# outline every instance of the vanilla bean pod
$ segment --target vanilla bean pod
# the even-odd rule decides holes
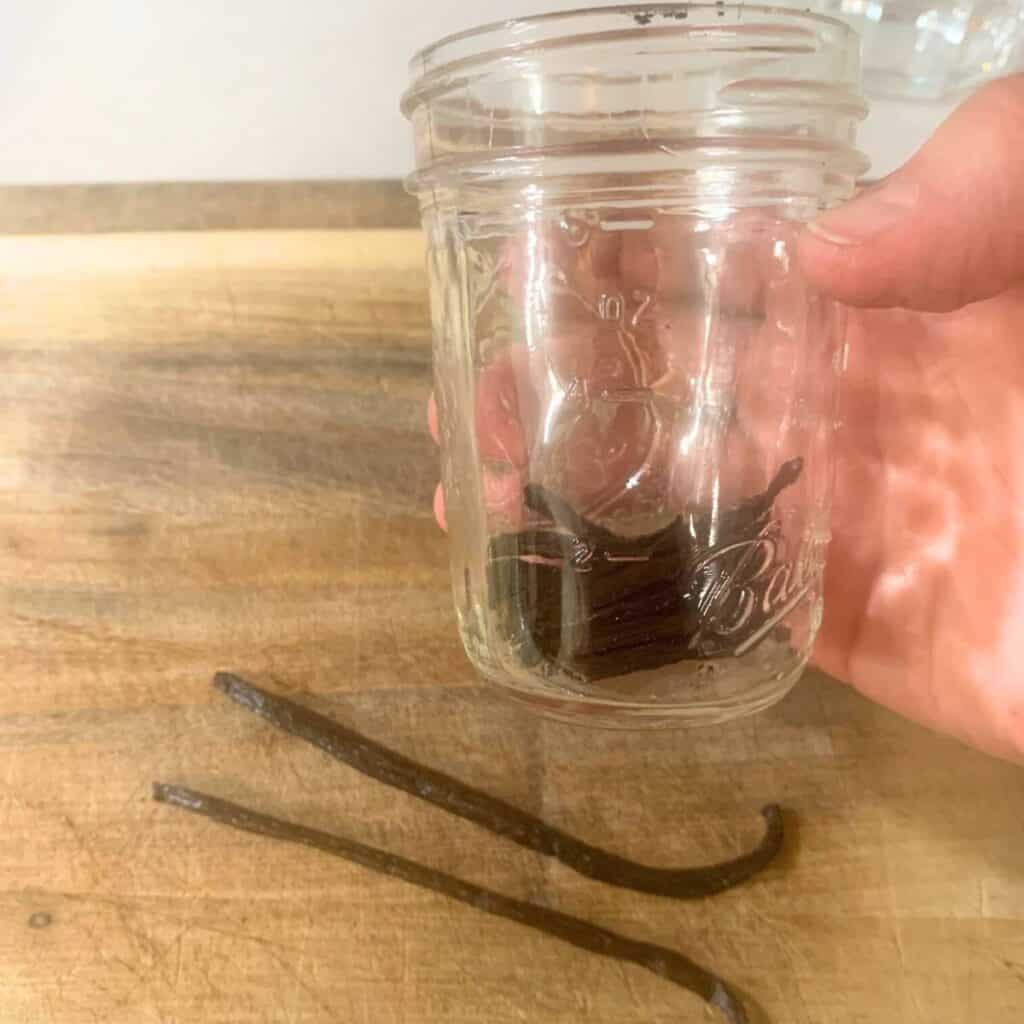
[[[769,577],[758,555],[774,550],[772,512],[779,495],[800,480],[804,461],[798,457],[782,465],[767,490],[730,508],[714,509],[693,505],[661,530],[638,538],[619,535],[579,514],[564,499],[532,483],[523,492],[525,508],[551,525],[531,525],[519,532],[492,537],[488,551],[489,599],[500,629],[528,668],[548,667],[587,684],[688,661],[727,658],[748,652],[771,635],[785,637],[784,627],[772,633],[776,605],[757,600],[744,620],[726,629],[716,629],[715,604],[734,613],[739,596],[728,592],[735,575],[760,564],[758,579]]]
[[[618,961],[637,965],[688,991],[721,1010],[728,1024],[749,1024],[741,1001],[727,983],[677,951],[629,938],[567,914],[508,897],[383,850],[294,823],[271,817],[227,801],[178,786],[154,785],[154,800],[169,804],[237,830],[285,842],[303,845],[426,889],[498,917],[513,921],[583,950]]]
[[[554,858],[582,875],[613,885],[666,897],[693,899],[707,897],[735,887],[764,869],[780,851],[784,836],[782,812],[775,804],[763,809],[766,831],[758,846],[749,853],[723,863],[691,868],[659,868],[637,863],[590,845],[502,800],[481,791],[445,773],[420,764],[347,727],[286,698],[272,694],[230,673],[217,673],[214,686],[242,707],[254,712],[278,728],[308,742],[367,776],[417,797],[529,849]]]

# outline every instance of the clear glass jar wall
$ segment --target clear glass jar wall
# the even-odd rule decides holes
[[[821,577],[827,541],[838,380],[843,360],[841,310],[806,286],[795,256],[802,225],[824,206],[848,196],[865,163],[852,144],[865,108],[857,92],[857,40],[847,28],[826,18],[719,4],[613,8],[514,22],[455,37],[419,55],[404,108],[414,123],[419,168],[411,184],[420,197],[428,246],[443,468],[456,603],[466,651],[482,675],[550,714],[611,725],[666,725],[718,721],[765,707],[785,694],[805,666],[822,614]]]
[[[812,0],[813,10],[845,20],[861,35],[865,87],[872,95],[934,100],[1024,67],[1024,0]]]

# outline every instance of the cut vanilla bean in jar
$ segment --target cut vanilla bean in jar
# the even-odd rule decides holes
[[[712,533],[713,510],[693,507],[657,533],[632,538],[615,534],[579,515],[561,500],[532,485],[526,490],[525,506],[551,521],[548,525],[492,539],[489,562],[490,603],[513,644],[533,666],[544,662],[581,681],[591,682],[686,661],[733,657],[751,651],[775,630],[794,600],[790,569],[779,562],[772,515],[776,498],[799,480],[803,461],[797,458],[782,467],[767,491],[717,515],[718,544],[710,551],[698,542]]]
[[[306,846],[382,874],[434,892],[488,914],[509,920],[588,952],[628,964],[639,966],[703,999],[709,1006],[719,1009],[727,1024],[749,1024],[741,998],[725,981],[677,951],[629,938],[572,916],[497,893],[397,855],[346,838],[273,817],[191,789],[156,782],[153,792],[154,799],[236,830],[284,842]]]
[[[595,847],[504,801],[475,788],[446,773],[424,766],[345,726],[284,697],[274,695],[228,672],[216,675],[213,685],[237,704],[257,714],[281,730],[309,742],[331,756],[375,780],[394,787],[531,850],[556,859],[581,874],[604,883],[671,898],[698,899],[721,893],[746,881],[767,867],[781,850],[784,838],[782,811],[774,804],[763,809],[766,830],[761,842],[752,851],[730,861],[689,868],[660,868],[637,863]]]
[[[840,22],[796,10],[741,3],[600,7],[491,25],[446,39],[417,55],[403,108],[414,128],[417,166],[409,186],[419,197],[427,242],[443,476],[459,624],[466,651],[481,676],[537,710],[571,721],[633,727],[716,723],[760,710],[781,699],[804,671],[821,622],[844,328],[842,309],[805,280],[797,252],[806,223],[850,196],[867,163],[855,147],[857,126],[867,109],[859,93],[858,39]]]

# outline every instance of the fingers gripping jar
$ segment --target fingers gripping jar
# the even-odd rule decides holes
[[[596,9],[506,23],[452,37],[417,55],[404,109],[414,125],[418,169],[410,183],[420,200],[428,249],[443,470],[456,602],[465,649],[481,675],[551,715],[609,725],[668,725],[717,722],[766,707],[783,696],[803,671],[822,617],[822,564],[829,536],[833,435],[843,351],[842,311],[805,284],[795,250],[804,221],[849,195],[866,162],[852,145],[866,108],[858,92],[857,37],[844,25],[823,17],[749,5],[669,5]]]

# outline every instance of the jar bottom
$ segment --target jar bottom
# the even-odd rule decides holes
[[[761,712],[782,700],[793,688],[805,672],[809,657],[788,647],[772,660],[781,666],[775,673],[765,674],[763,661],[757,676],[753,672],[754,666],[728,662],[688,662],[665,681],[665,672],[659,673],[670,692],[667,696],[639,695],[632,699],[625,695],[628,677],[624,677],[618,695],[604,687],[586,692],[535,677],[524,676],[470,655],[478,673],[504,696],[544,717],[570,724],[617,730],[662,730],[696,728],[717,725]],[[717,676],[712,686],[700,687],[701,677],[713,674]]]

